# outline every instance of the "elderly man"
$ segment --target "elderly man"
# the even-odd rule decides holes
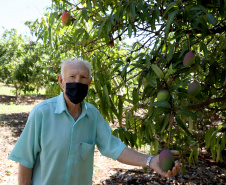
[[[140,153],[125,146],[119,139],[112,135],[108,124],[97,109],[89,103],[83,101],[86,96],[92,80],[91,75],[91,71],[89,63],[80,59],[69,59],[63,61],[61,68],[61,73],[58,77],[59,84],[64,91],[58,96],[44,101],[34,107],[30,114],[25,127],[13,150],[7,158],[19,162],[19,172],[18,177],[19,185],[51,185],[85,185],[92,184],[93,165],[94,149],[96,144],[102,154],[113,159],[126,164],[145,167],[148,166],[163,176],[168,177],[175,176],[179,169],[179,163],[175,161],[175,165],[172,171],[163,172],[159,165],[159,157],[146,155]],[[172,151],[173,154],[177,154],[177,151]]]

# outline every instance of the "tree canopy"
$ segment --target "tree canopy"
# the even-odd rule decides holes
[[[226,24],[225,17],[225,0],[197,0],[193,1],[173,0],[82,0],[73,1],[54,0],[43,18],[35,21],[26,23],[41,45],[38,50],[44,47],[48,54],[48,60],[40,60],[42,66],[47,66],[44,79],[52,72],[59,73],[61,59],[67,57],[81,57],[89,61],[92,65],[93,81],[87,100],[96,106],[107,120],[114,123],[118,121],[119,127],[112,132],[129,146],[138,148],[145,144],[151,144],[151,153],[157,154],[160,148],[174,148],[181,151],[181,159],[188,157],[190,163],[196,162],[200,147],[205,146],[210,149],[214,160],[222,162],[222,152],[225,148],[226,138],[225,127],[226,92],[225,37]],[[189,51],[195,54],[193,63],[187,66],[183,64],[184,57]],[[195,94],[188,93],[189,85],[197,81],[201,88],[199,92]],[[63,26],[61,17],[64,12],[69,12],[71,21],[70,26]],[[157,100],[159,92],[168,93],[165,99]]]

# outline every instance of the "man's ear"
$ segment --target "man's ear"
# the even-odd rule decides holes
[[[58,75],[58,81],[60,85],[60,86],[64,91],[63,80],[62,75]]]

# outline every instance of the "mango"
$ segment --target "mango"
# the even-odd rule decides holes
[[[191,52],[188,52],[185,56],[183,61],[183,65],[186,67],[188,67],[192,65],[195,61],[195,53]]]
[[[194,81],[190,84],[189,85],[187,91],[187,93],[193,96],[195,96],[199,94],[201,90],[201,84],[200,86],[199,82],[197,82],[196,80]]]
[[[64,26],[69,26],[71,23],[71,17],[69,13],[70,12],[64,12],[62,15],[61,19]]]
[[[162,151],[159,155],[159,160],[161,169],[166,172],[169,170],[173,170],[171,169],[173,168],[175,164],[175,160],[173,154],[168,150],[166,149]]]
[[[169,92],[165,89],[163,89],[159,91],[157,95],[157,101],[168,101],[169,97]]]

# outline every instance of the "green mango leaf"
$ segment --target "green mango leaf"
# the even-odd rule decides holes
[[[175,15],[176,17],[177,11],[178,10],[175,11],[171,13],[169,13],[169,16],[166,24],[165,33],[166,37],[168,35],[171,24],[173,22]]]
[[[44,44],[46,45],[48,35],[48,31],[45,30],[43,40]]]
[[[174,2],[170,3],[167,7],[167,8],[162,16],[163,17],[165,17],[168,12],[172,9],[177,6],[176,2]]]
[[[162,134],[165,129],[166,131],[166,126],[169,124],[170,114],[166,114],[161,122],[160,127],[160,131]]]
[[[158,140],[154,140],[154,155],[158,155],[159,144]]]
[[[135,17],[136,13],[135,12],[135,4],[133,2],[131,5],[132,16]]]
[[[105,19],[100,26],[98,32],[98,36],[99,38],[102,32],[102,29],[104,26],[107,20],[108,19]]]
[[[123,115],[122,117],[123,111],[123,103],[122,98],[119,98],[118,108],[119,114],[118,112],[119,118],[118,117],[119,120],[119,124],[121,128],[122,126],[122,119]]]
[[[171,63],[168,69],[166,74],[165,75],[165,80],[167,80],[170,76],[172,73],[172,63]]]
[[[205,43],[201,42],[200,43],[200,48],[203,52],[205,57],[207,58],[209,53],[209,52]]]
[[[193,149],[193,154],[196,165],[198,162],[198,149],[196,145]]]
[[[169,109],[167,108],[161,107],[157,107],[153,112],[151,116],[149,118],[150,120],[160,115],[162,115],[166,113],[166,114],[169,113]]]
[[[129,24],[128,29],[128,35],[130,39],[132,35],[132,26],[133,25]]]
[[[165,101],[156,101],[158,102],[154,102],[151,106],[154,106],[167,108],[171,108],[171,104],[170,106],[169,102]]]
[[[135,88],[134,88],[132,93],[133,99],[133,104],[136,111],[138,107],[139,95],[138,90]]]
[[[110,105],[109,96],[107,85],[105,84],[103,88],[103,98],[104,98],[107,105]]]
[[[176,115],[175,117],[176,121],[181,128],[190,136],[192,136],[192,135],[186,126],[178,116]]]
[[[216,21],[214,17],[211,13],[207,13],[209,14],[206,14],[206,16],[210,24],[213,24],[211,25],[216,26]]]
[[[173,55],[176,42],[172,43],[174,44],[169,44],[170,49],[169,50],[168,55],[167,53],[167,58],[166,59],[168,63],[172,58]]]
[[[85,8],[86,9],[82,9],[82,16],[86,21],[87,22],[88,22],[88,18],[87,9]]]
[[[48,28],[48,29],[49,43],[53,42],[52,41],[52,29],[50,25]]]
[[[191,117],[187,118],[189,119],[189,130],[192,134],[193,131],[193,128],[194,124],[193,123],[193,119]]]
[[[155,73],[160,79],[164,79],[164,73],[163,72],[157,65],[153,64],[152,63],[151,67]]]
[[[208,130],[207,130],[205,134],[205,141],[207,149],[210,147],[210,140],[211,136],[214,131],[212,128]]]
[[[91,0],[87,0],[86,5],[87,3],[87,7],[91,12],[92,10],[92,5]]]
[[[197,118],[197,115],[191,111],[188,110],[184,108],[177,111],[178,115],[179,114],[185,115],[192,118],[194,120],[198,119]]]
[[[220,149],[221,151],[224,150],[226,143],[226,132],[224,132],[221,139],[221,145]]]

